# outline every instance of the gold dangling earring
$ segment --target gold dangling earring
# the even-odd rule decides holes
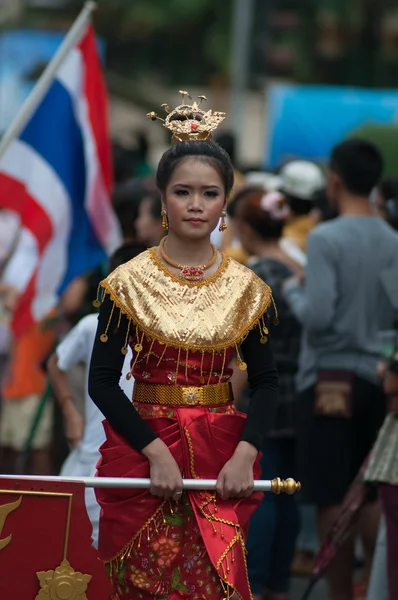
[[[221,223],[219,227],[219,231],[222,232],[226,230],[227,229],[226,218],[227,214],[225,209],[224,208],[221,214]]]
[[[166,231],[167,231],[169,227],[168,223],[167,214],[164,208],[163,208],[161,212],[162,222],[162,228]]]

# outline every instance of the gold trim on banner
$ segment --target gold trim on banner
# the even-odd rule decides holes
[[[18,500],[14,502],[0,506],[0,534],[1,534],[5,521],[9,514],[17,509],[20,505],[22,501],[22,495]],[[1,550],[8,546],[12,538],[12,533],[6,538],[0,540],[0,550]]]
[[[13,510],[19,507],[21,503],[23,495],[67,498],[68,504],[63,551],[63,558],[61,564],[54,570],[36,572],[41,588],[35,600],[63,600],[67,599],[80,600],[87,600],[86,591],[88,585],[93,576],[77,572],[71,567],[67,557],[70,529],[73,494],[69,493],[51,492],[27,490],[10,490],[0,490],[0,494],[7,494],[18,495],[21,497],[15,502],[4,506],[9,508],[2,516],[2,509],[5,507],[0,506],[0,533],[6,517]],[[0,550],[1,548],[1,541],[9,541],[3,547],[11,541],[11,535],[5,540],[0,540]]]
[[[26,495],[41,496],[59,497],[68,498],[68,507],[66,524],[64,545],[63,552],[63,560],[65,560],[67,556],[68,545],[70,529],[70,523],[71,513],[73,494],[52,492],[19,490],[0,490],[0,494]]]
[[[78,600],[87,600],[86,591],[92,576],[75,571],[70,565],[68,561],[64,560],[59,567],[53,570],[38,572],[37,575],[42,588],[34,600],[65,600],[69,599]]]

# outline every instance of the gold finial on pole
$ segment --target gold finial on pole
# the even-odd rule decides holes
[[[301,483],[296,481],[290,477],[286,480],[282,480],[279,478],[274,478],[271,483],[271,492],[277,495],[284,493],[291,495],[301,490]]]

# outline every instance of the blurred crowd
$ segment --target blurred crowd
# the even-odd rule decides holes
[[[395,444],[398,389],[396,327],[398,293],[398,176],[384,178],[382,159],[376,146],[359,139],[351,139],[334,148],[327,166],[300,159],[289,161],[275,172],[236,170],[235,186],[228,203],[226,233],[214,232],[213,242],[222,251],[246,265],[271,286],[277,307],[279,324],[270,321],[269,327],[280,378],[280,398],[273,430],[264,444],[262,463],[264,479],[295,477],[302,482],[303,492],[296,497],[278,497],[267,494],[252,520],[247,543],[249,576],[254,600],[288,600],[291,575],[311,575],[317,551],[335,522],[357,473],[367,464],[368,495],[356,523],[327,573],[331,600],[352,600],[355,596],[376,600],[398,598],[398,577],[386,566],[398,550],[398,449]],[[74,280],[61,296],[57,309],[16,339],[11,336],[10,323],[19,297],[15,288],[7,282],[7,265],[20,235],[19,223],[11,212],[0,210],[0,374],[1,380],[0,473],[71,474],[92,475],[103,436],[100,415],[88,396],[86,377],[96,326],[95,300],[99,282],[112,270],[160,241],[164,234],[161,218],[161,200],[148,159],[148,144],[143,136],[134,152],[114,145],[115,177],[113,204],[123,236],[122,246],[102,266]],[[250,400],[245,373],[236,368],[232,381],[238,410],[247,411]],[[87,493],[87,506],[96,532],[98,511],[92,491]],[[218,140],[235,160],[233,137],[225,134]],[[375,442],[379,452],[372,455],[370,464],[365,463]],[[391,468],[379,473],[388,454]],[[125,391],[131,395],[132,382],[124,381]]]

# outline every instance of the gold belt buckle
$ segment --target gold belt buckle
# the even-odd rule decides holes
[[[193,387],[184,387],[182,391],[183,401],[188,405],[196,405],[201,404],[202,395],[200,392],[202,391],[197,388]]]

